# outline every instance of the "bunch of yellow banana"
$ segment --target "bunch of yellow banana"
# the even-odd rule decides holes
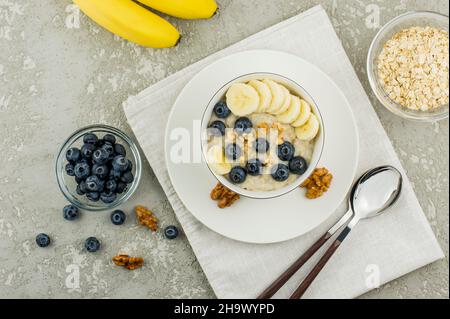
[[[146,47],[159,48],[165,48],[174,46],[179,42],[180,34],[174,26],[164,19],[147,9],[132,0],[73,0],[86,15],[103,27],[113,33],[125,39]],[[212,17],[218,8],[215,0],[136,0],[144,5],[166,14],[185,19],[202,19]]]

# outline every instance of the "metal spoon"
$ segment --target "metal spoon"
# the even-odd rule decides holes
[[[350,197],[350,207],[354,214],[350,222],[339,235],[305,279],[291,296],[290,299],[297,299],[301,297],[343,241],[360,220],[374,217],[382,213],[396,202],[401,192],[402,186],[402,177],[400,172],[395,168],[391,166],[382,166],[366,172],[358,182],[358,186],[354,188]]]

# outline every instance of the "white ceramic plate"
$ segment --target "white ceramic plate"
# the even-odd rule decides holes
[[[221,59],[211,64],[198,73],[184,88],[176,100],[169,117],[165,139],[166,162],[170,178],[176,192],[188,210],[201,222],[212,230],[224,236],[240,241],[254,243],[272,243],[288,240],[307,233],[325,221],[343,201],[354,179],[357,165],[359,144],[357,127],[348,102],[343,94],[330,78],[315,66],[296,56],[278,51],[255,50],[238,53]],[[228,82],[243,75],[253,73],[271,73],[280,75],[301,85],[315,101],[322,115],[325,134],[325,142],[323,151],[318,167],[325,166],[334,174],[332,188],[322,197],[315,200],[308,200],[304,195],[304,190],[293,191],[280,197],[271,199],[258,199],[242,198],[231,207],[224,209],[218,209],[217,202],[210,200],[210,192],[218,182],[202,158],[200,142],[200,122],[206,107],[216,92]],[[190,156],[182,161],[174,158],[181,140],[189,135],[190,149]]]

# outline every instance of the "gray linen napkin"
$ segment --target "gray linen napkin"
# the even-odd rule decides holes
[[[124,104],[124,109],[129,122],[152,168],[163,188],[212,287],[219,298],[253,298],[316,240],[338,219],[345,207],[340,208],[324,225],[301,237],[282,243],[263,245],[246,244],[222,237],[201,224],[185,208],[171,185],[164,160],[164,133],[169,112],[177,96],[187,82],[201,69],[219,58],[237,52],[250,49],[276,49],[297,55],[318,66],[336,82],[350,102],[358,124],[360,136],[360,159],[358,175],[367,169],[382,164],[392,164],[404,172],[390,141],[376,115],[323,8],[318,6],[269,28],[206,58],[151,86],[136,96],[129,98]],[[405,180],[402,197],[391,212],[359,224],[329,262],[306,293],[304,298],[353,298],[396,278],[443,257],[443,253],[438,244],[408,180]],[[313,263],[309,263],[305,269],[298,273],[275,297],[287,298]],[[150,118],[153,125],[147,125]]]

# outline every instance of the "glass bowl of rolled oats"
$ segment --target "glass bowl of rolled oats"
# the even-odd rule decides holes
[[[449,16],[433,12],[422,11],[420,12],[409,12],[395,18],[382,27],[372,42],[367,59],[367,71],[370,84],[379,101],[390,111],[406,119],[429,122],[440,120],[448,117],[449,107]]]

